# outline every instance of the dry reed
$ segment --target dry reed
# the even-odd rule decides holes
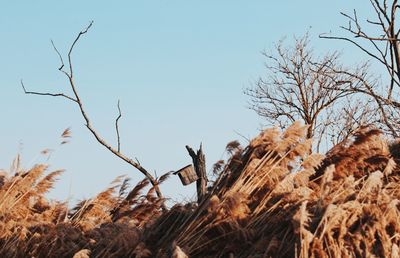
[[[105,190],[92,199],[84,200],[69,211],[65,203],[46,200],[45,195],[62,171],[47,172],[47,166],[38,165],[27,171],[21,170],[18,157],[8,173],[0,173],[0,256],[7,257],[212,257],[399,257],[400,235],[400,194],[399,141],[388,142],[378,129],[367,127],[361,128],[350,138],[332,148],[325,156],[311,153],[311,140],[305,138],[307,127],[297,122],[282,132],[276,129],[267,129],[243,148],[235,141],[227,144],[228,161],[221,161],[214,167],[219,176],[209,188],[209,193],[202,203],[178,204],[165,211],[161,207],[164,201],[156,196],[153,188],[149,188],[148,181],[144,179],[131,189],[128,178],[119,177]]]

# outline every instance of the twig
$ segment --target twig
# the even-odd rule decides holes
[[[62,70],[64,66],[64,62],[62,57],[60,53],[54,43],[52,39],[51,41],[51,45],[52,43],[53,48],[57,54],[60,60],[61,64],[61,66],[57,69],[60,71],[64,71]]]
[[[44,96],[61,97],[63,97],[72,101],[76,103],[77,103],[77,100],[65,94],[61,93],[46,93],[30,91],[27,91],[23,82],[23,80],[20,81],[20,82],[25,94],[39,95]]]
[[[120,143],[120,139],[119,126],[118,124],[119,120],[122,116],[120,106],[120,100],[118,100],[118,104],[117,105],[119,114],[118,115],[118,116],[115,121],[116,132],[117,136],[117,140],[118,148],[117,147],[118,152],[120,152],[120,148],[121,144]]]
[[[72,44],[68,53],[68,60],[70,72],[70,76],[71,78],[73,77],[72,60],[71,55],[73,51],[74,47],[82,35],[86,34],[88,31],[92,26],[94,22],[95,21],[91,21],[89,25],[83,30],[77,36]]]

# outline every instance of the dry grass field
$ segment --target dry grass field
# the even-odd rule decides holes
[[[283,132],[277,129],[267,129],[249,143],[248,147],[242,147],[234,142],[228,145],[231,158],[224,163],[216,164],[220,174],[208,190],[208,195],[202,203],[188,203],[178,204],[166,210],[162,208],[163,201],[145,179],[132,188],[127,178],[118,178],[105,190],[93,198],[81,202],[70,210],[65,202],[47,200],[45,195],[63,171],[48,171],[46,165],[36,165],[28,171],[21,170],[17,161],[13,170],[0,176],[0,257],[265,257],[399,257],[400,241],[400,143],[387,140],[379,130],[369,127],[359,129],[348,139],[335,146],[324,156],[311,152],[311,140],[306,140],[307,127],[299,123],[295,123]],[[160,184],[168,178],[158,178]]]

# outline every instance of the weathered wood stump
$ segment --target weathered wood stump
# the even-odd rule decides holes
[[[198,180],[196,181],[197,193],[197,203],[201,203],[206,194],[207,188],[207,180],[208,182],[206,171],[205,156],[202,149],[202,144],[200,144],[200,147],[197,153],[190,147],[186,145],[186,148],[193,161],[194,168],[196,173],[198,177]]]

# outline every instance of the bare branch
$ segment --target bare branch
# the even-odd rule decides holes
[[[119,120],[122,116],[120,106],[120,100],[118,100],[118,105],[117,103],[118,111],[119,113],[117,118],[116,118],[115,123],[117,138],[118,147],[117,149],[119,153],[120,151],[120,145],[121,147],[120,141],[119,126],[118,124]]]
[[[83,103],[77,91],[75,84],[73,75],[72,54],[75,46],[81,37],[89,31],[93,24],[92,20],[89,25],[77,35],[70,48],[68,53],[68,57],[69,73],[63,70],[64,64],[63,58],[58,50],[52,40],[52,45],[58,56],[60,60],[61,64],[59,70],[68,77],[69,85],[73,93],[74,97],[70,97],[62,93],[58,94],[45,93],[35,92],[27,92],[21,80],[21,84],[26,94],[30,94],[50,96],[57,97],[63,97],[73,101],[78,105],[81,115],[85,122],[87,128],[98,142],[102,145],[112,153],[119,158],[132,166],[141,172],[150,182],[153,186],[159,198],[162,198],[162,194],[158,186],[158,181],[143,167],[137,162],[126,156],[120,152],[120,138],[118,124],[119,118],[122,116],[119,103],[118,101],[118,108],[119,114],[115,122],[115,125],[117,133],[117,138],[118,144],[117,148],[112,147],[111,145],[104,140],[92,125],[91,121],[84,108]],[[166,209],[165,204],[162,208]]]
[[[55,45],[52,39],[51,41],[51,45],[52,43],[53,48],[57,54],[60,60],[61,64],[59,68],[57,69],[60,71],[62,71],[64,67],[64,61],[59,51]]]
[[[77,100],[63,93],[51,93],[43,92],[27,91],[23,82],[23,80],[20,81],[20,82],[25,94],[39,95],[44,96],[61,97],[65,98],[74,102],[77,103]]]
[[[68,61],[69,65],[70,73],[69,72],[71,78],[73,78],[72,59],[72,57],[71,57],[74,47],[82,35],[86,34],[88,31],[92,26],[94,22],[95,21],[91,21],[89,25],[83,30],[77,36],[72,44],[68,53]]]
[[[385,62],[381,60],[378,56],[374,54],[353,40],[349,39],[349,38],[333,36],[328,36],[325,34],[320,34],[319,37],[323,39],[329,39],[340,40],[347,41],[351,43],[356,46],[364,52],[371,57],[375,59],[383,64],[385,64]]]

